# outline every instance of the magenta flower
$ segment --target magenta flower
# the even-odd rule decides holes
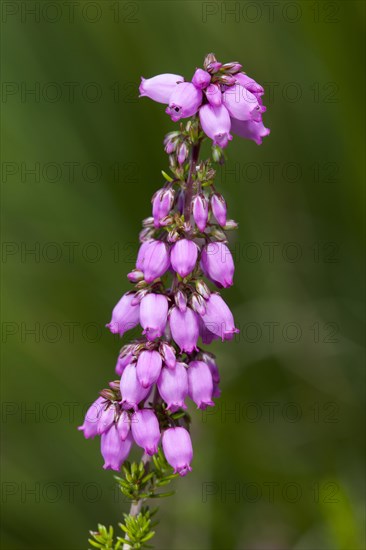
[[[206,135],[212,139],[215,145],[225,148],[232,137],[230,133],[231,123],[228,111],[224,105],[215,106],[208,104],[201,106],[199,114],[202,128]]]
[[[225,227],[227,219],[227,210],[226,203],[222,195],[216,193],[211,196],[211,205],[212,211],[216,219],[221,226]]]
[[[159,227],[162,219],[168,215],[172,207],[174,200],[174,191],[171,189],[161,189],[155,193],[152,199],[153,209],[152,211],[154,220],[154,226]]]
[[[222,103],[222,93],[220,88],[219,85],[215,84],[210,84],[205,91],[206,96],[209,103],[213,106],[220,106]]]
[[[264,93],[264,88],[260,85],[253,79],[247,76],[247,75],[243,73],[239,73],[235,75],[236,81],[239,84],[245,88],[250,92],[255,95],[256,95],[257,98],[261,97]]]
[[[173,369],[163,368],[159,377],[157,384],[159,392],[161,396],[167,404],[167,409],[176,409],[181,408],[186,409],[185,399],[188,393],[188,383],[187,370],[184,365],[184,364],[177,362]]]
[[[162,442],[164,453],[169,464],[174,468],[174,472],[179,474],[180,476],[184,476],[192,469],[190,465],[193,457],[193,451],[190,436],[187,430],[182,427],[168,428],[163,434],[162,438]]]
[[[116,425],[118,433],[122,441],[125,441],[129,434],[131,425],[130,417],[128,412],[124,410],[123,410],[120,415],[117,421]]]
[[[248,121],[240,121],[233,119],[231,119],[232,124],[231,128],[233,133],[243,138],[252,140],[258,145],[262,145],[262,138],[270,134],[270,129],[265,128],[262,121],[256,121],[252,120]]]
[[[205,229],[207,224],[208,218],[208,202],[205,196],[201,193],[194,196],[192,203],[192,207],[193,217],[198,228],[202,233]]]
[[[174,368],[176,364],[176,354],[174,348],[170,345],[165,342],[162,342],[160,346],[160,352],[163,358],[165,365],[169,368]]]
[[[170,115],[172,120],[175,122],[181,119],[193,116],[198,110],[202,102],[202,91],[193,84],[188,82],[184,82],[177,85],[174,89],[169,99],[169,105],[165,112]]]
[[[207,72],[202,69],[198,68],[195,72],[192,79],[192,82],[197,88],[202,89],[206,88],[210,83],[211,81],[211,77],[210,73]]]
[[[212,294],[206,303],[206,314],[201,316],[201,317],[208,330],[218,336],[221,337],[222,341],[232,339],[234,334],[240,332],[235,326],[233,316],[229,308],[222,298],[217,294]]]
[[[132,353],[128,353],[127,355],[121,356],[118,357],[115,369],[115,371],[118,376],[121,376],[126,366],[133,360],[133,356]]]
[[[103,408],[103,409],[100,415],[98,423],[98,428],[97,430],[99,435],[100,435],[109,429],[110,427],[114,422],[116,413],[116,409],[114,404],[112,403],[107,402],[107,406]]]
[[[126,331],[135,327],[139,322],[139,305],[133,305],[132,303],[135,297],[135,293],[125,293],[112,311],[112,318],[110,323],[106,325],[113,334],[119,334],[121,337]]]
[[[214,402],[212,401],[213,389],[213,380],[209,366],[204,361],[191,361],[188,366],[188,392],[189,396],[196,404],[199,409],[205,409],[209,406],[214,406]]]
[[[179,275],[183,278],[190,274],[193,270],[196,264],[198,253],[198,249],[196,244],[192,240],[184,239],[179,239],[173,246],[171,252],[170,259],[172,267]]]
[[[153,410],[149,409],[142,409],[134,413],[131,422],[131,429],[134,440],[139,446],[143,448],[145,453],[151,456],[158,452],[158,444],[161,437],[158,420]]]
[[[132,438],[130,435],[123,441],[119,435],[118,431],[114,423],[109,429],[109,430],[102,434],[101,439],[101,453],[105,462],[103,466],[104,469],[111,469],[116,471],[120,470],[122,464],[128,456],[132,445]]]
[[[165,295],[159,294],[149,293],[141,300],[140,309],[140,323],[143,328],[147,338],[151,341],[162,336],[166,327],[168,308],[168,300]]]
[[[201,266],[204,272],[215,284],[221,288],[228,288],[233,284],[234,266],[234,262],[230,251],[224,243],[220,242],[212,242],[203,248],[201,256]]]
[[[150,388],[144,388],[140,383],[137,377],[136,366],[131,364],[126,367],[122,375],[120,382],[120,390],[122,398],[121,404],[124,409],[128,409],[132,408],[136,410],[140,402],[146,398],[150,391]]]
[[[146,96],[155,101],[161,103],[168,103],[171,96],[175,88],[179,82],[183,82],[184,80],[182,76],[173,74],[163,74],[147,79],[141,77],[141,83],[139,89],[140,97]]]
[[[169,254],[166,244],[160,241],[155,240],[151,240],[143,250],[140,266],[135,265],[143,271],[146,282],[151,283],[157,278],[162,276],[166,272],[170,265]]]
[[[237,84],[227,89],[223,94],[223,102],[229,112],[230,116],[236,119],[244,121],[245,120],[252,120],[256,111],[260,111],[260,106],[257,97],[248,90],[239,84]]]
[[[197,342],[199,335],[199,331],[198,316],[193,310],[189,308],[184,312],[180,311],[177,307],[173,307],[170,312],[169,323],[172,336],[174,340],[180,348],[182,352],[192,353],[192,351],[197,349]]]
[[[140,383],[144,388],[148,388],[158,380],[162,366],[162,359],[160,354],[156,351],[149,351],[145,350],[140,353],[138,358],[136,367],[137,377]]]
[[[86,439],[93,438],[98,434],[98,425],[99,419],[106,402],[105,398],[99,397],[92,404],[89,408],[85,416],[84,423],[78,427],[78,430],[83,431],[84,436]]]

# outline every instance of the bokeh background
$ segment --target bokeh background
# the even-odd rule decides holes
[[[364,149],[363,2],[312,2],[88,1],[71,3],[27,0],[2,2],[2,86],[3,310],[2,314],[3,382],[2,548],[10,550],[80,550],[88,547],[87,534],[99,522],[116,526],[127,506],[114,490],[113,473],[103,471],[97,440],[86,442],[76,429],[87,406],[111,378],[120,344],[104,327],[117,300],[130,287],[125,276],[133,265],[141,219],[150,213],[150,197],[161,184],[160,170],[168,166],[161,139],[174,126],[161,105],[137,98],[139,78],[172,71],[188,78],[210,50],[222,61],[240,60],[248,74],[267,87],[265,124],[272,129],[262,146],[236,139],[229,145],[227,166],[218,170],[217,182],[241,228],[230,244],[236,257],[236,285],[224,293],[234,312],[242,333],[233,343],[213,344],[222,372],[222,398],[210,415],[190,408],[195,456],[191,475],[175,483],[176,495],[161,503],[155,548],[175,550],[228,549],[253,550],[357,550],[365,548],[364,521],[364,486],[363,263],[363,198],[361,189]]]

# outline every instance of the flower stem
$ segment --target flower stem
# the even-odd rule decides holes
[[[198,160],[201,142],[199,141],[192,146],[189,171],[186,186],[185,197],[184,212],[184,216],[185,222],[190,222],[191,214],[191,207],[193,191],[193,177],[196,171],[196,167]]]

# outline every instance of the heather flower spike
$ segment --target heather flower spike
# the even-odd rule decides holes
[[[244,72],[241,64],[236,61],[222,63],[211,53],[205,57],[203,66],[192,70],[191,81],[175,73],[167,73],[140,80],[140,96],[166,105],[166,112],[173,122],[180,122],[164,138],[164,148],[169,157],[170,173],[162,172],[164,178],[152,198],[152,215],[143,220],[135,268],[128,273],[127,280],[133,289],[124,293],[113,309],[108,329],[117,337],[123,337],[130,328],[139,333],[135,339],[124,345],[116,357],[115,373],[120,379],[111,381],[87,411],[84,422],[79,428],[87,439],[100,435],[104,468],[117,471],[124,478],[116,477],[121,490],[132,502],[130,515],[126,515],[123,539],[104,541],[102,531],[92,534],[91,545],[123,549],[141,548],[154,534],[150,527],[150,512],[146,506],[147,498],[163,496],[159,487],[170,483],[175,474],[184,476],[192,470],[193,448],[189,432],[190,418],[185,408],[188,396],[200,410],[214,406],[214,400],[220,396],[220,374],[214,355],[205,348],[213,342],[231,340],[238,331],[230,308],[217,290],[229,288],[233,283],[235,265],[230,249],[229,235],[238,225],[228,217],[225,197],[215,189],[216,164],[225,162],[224,150],[236,136],[250,140],[259,145],[270,132],[264,125],[262,117],[266,110],[263,104],[264,88]],[[144,450],[140,464],[126,462],[133,444]],[[200,160],[199,153],[203,140],[211,143],[211,158]],[[138,517],[139,529],[133,528]]]

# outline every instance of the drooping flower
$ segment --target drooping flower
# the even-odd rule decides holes
[[[190,436],[187,430],[182,427],[177,427],[173,428],[170,428],[163,432],[162,443],[165,456],[169,464],[174,468],[174,472],[179,474],[180,476],[184,476],[192,469],[190,465],[193,457],[193,451]]]
[[[125,441],[129,433],[131,425],[130,417],[127,411],[123,410],[120,415],[117,421],[116,425],[118,433],[123,442],[124,441]]]
[[[182,352],[192,353],[193,350],[197,349],[197,342],[199,335],[198,315],[191,309],[187,308],[185,312],[180,311],[177,307],[173,307],[170,312],[169,323],[172,336],[174,340],[180,348]]]
[[[222,103],[222,93],[219,85],[215,84],[211,84],[206,88],[205,92],[208,102],[213,106],[220,106]]]
[[[202,128],[206,135],[212,139],[214,144],[220,146],[221,148],[225,148],[230,140],[232,140],[232,136],[230,133],[231,124],[229,112],[224,105],[215,106],[213,105],[207,104],[202,106],[199,112],[200,120]]]
[[[270,129],[265,127],[262,121],[256,121],[252,120],[248,121],[240,121],[233,119],[231,121],[232,125],[231,128],[233,133],[243,138],[252,140],[258,145],[262,145],[262,138],[270,134]]]
[[[198,249],[196,244],[192,240],[184,239],[179,239],[173,246],[171,252],[170,259],[172,267],[179,275],[183,278],[190,274],[193,270],[196,264],[198,253]]]
[[[137,362],[136,369],[137,373],[137,377],[140,383],[144,388],[148,388],[158,380],[162,366],[162,359],[160,353],[156,351],[143,350],[139,355]]]
[[[107,406],[103,408],[99,418],[98,425],[98,434],[100,435],[109,429],[112,424],[113,424],[115,417],[116,413],[116,409],[114,404],[112,403],[108,403]]]
[[[204,272],[214,283],[220,287],[227,288],[233,284],[234,266],[234,262],[230,251],[224,243],[220,242],[211,242],[203,248],[201,255],[201,266]]]
[[[132,408],[136,410],[140,402],[146,398],[150,391],[150,388],[144,388],[140,383],[137,377],[136,366],[130,363],[124,370],[121,379],[120,384],[120,388],[122,399],[121,404],[124,409],[128,409]]]
[[[111,469],[116,471],[120,470],[122,464],[128,456],[133,442],[131,435],[129,434],[123,442],[114,423],[101,437],[101,453],[105,462],[103,466],[104,469]]]
[[[208,330],[217,336],[221,337],[222,341],[232,339],[235,333],[240,332],[235,326],[233,316],[229,308],[222,298],[217,294],[212,293],[206,304],[206,314],[201,316],[201,317]]]
[[[153,410],[149,409],[142,409],[134,412],[131,422],[131,429],[134,440],[139,446],[143,448],[145,453],[151,456],[158,452],[158,445],[160,438],[159,422]]]
[[[78,427],[78,430],[82,431],[86,439],[93,438],[98,434],[98,422],[103,409],[107,401],[102,397],[98,397],[92,404],[88,409],[85,416],[84,423]]]
[[[153,340],[162,336],[164,332],[167,321],[168,305],[168,301],[166,296],[162,294],[149,293],[141,300],[140,309],[140,323],[144,330],[144,333],[149,340]]]
[[[169,99],[169,105],[166,110],[166,113],[170,115],[172,120],[175,122],[181,119],[193,116],[198,110],[202,102],[202,91],[193,84],[188,82],[182,82],[175,87]]]
[[[165,365],[169,368],[174,368],[176,364],[176,356],[174,348],[166,342],[162,342],[160,345],[160,352],[163,358]]]
[[[140,97],[146,96],[155,101],[161,103],[168,103],[173,91],[179,82],[183,82],[185,80],[181,75],[169,74],[163,74],[147,79],[141,77],[141,83],[139,89]]]
[[[163,368],[157,382],[158,389],[161,396],[167,404],[167,409],[176,409],[181,408],[186,409],[185,400],[188,393],[188,383],[187,370],[183,364],[178,361],[173,369]]]
[[[127,353],[126,355],[118,357],[115,369],[116,375],[121,376],[126,366],[132,362],[133,358],[133,357],[132,353]]]
[[[125,293],[112,311],[112,318],[110,323],[106,325],[113,334],[119,334],[121,337],[126,331],[135,327],[139,322],[139,305],[133,305],[132,303],[135,297],[135,293]]]
[[[209,366],[204,361],[191,361],[188,366],[188,393],[190,397],[196,404],[199,409],[205,409],[209,406],[214,406],[214,402],[212,401],[213,389],[213,380]]]
[[[139,269],[143,271],[146,282],[151,283],[157,278],[163,276],[169,267],[170,263],[168,250],[166,244],[157,240],[150,240],[148,246],[143,251],[143,257]]]
[[[228,88],[223,94],[223,103],[229,112],[230,116],[238,120],[252,120],[256,115],[254,113],[260,111],[260,106],[257,97],[248,90],[239,84],[235,84],[234,86]]]

